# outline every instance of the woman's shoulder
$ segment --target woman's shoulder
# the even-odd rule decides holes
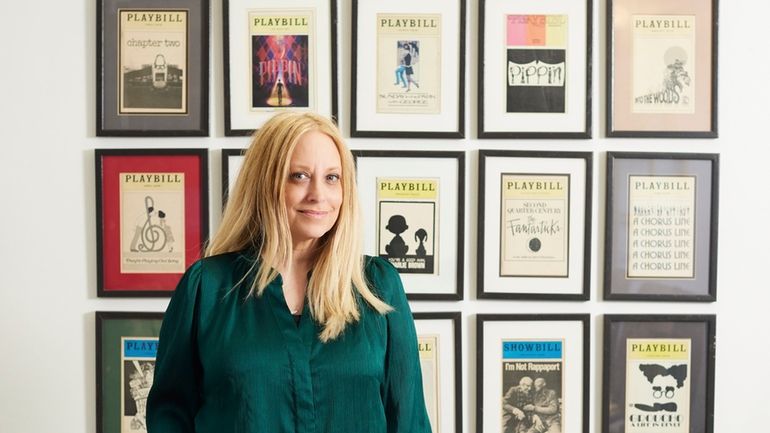
[[[364,256],[364,271],[371,288],[377,293],[379,297],[388,303],[393,296],[403,292],[401,280],[397,269],[387,260],[381,257],[375,256]]]
[[[178,289],[183,287],[188,291],[201,290],[205,292],[218,291],[215,289],[227,288],[231,288],[234,281],[240,281],[254,266],[255,261],[248,251],[236,251],[205,257],[197,260],[187,269],[179,284]]]

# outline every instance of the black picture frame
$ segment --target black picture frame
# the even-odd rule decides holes
[[[440,341],[446,338],[451,339],[453,347],[451,360],[454,367],[449,374],[453,382],[453,390],[444,390],[445,383],[442,383],[439,400],[452,397],[454,405],[450,405],[454,411],[452,415],[440,412],[441,421],[438,429],[434,429],[433,433],[461,433],[463,429],[462,356],[461,324],[462,324],[461,312],[414,312],[413,317],[417,329],[418,339],[420,335],[421,323],[430,322],[442,322],[451,324],[451,332],[443,332],[439,335]],[[440,367],[448,362],[442,357],[439,361],[439,375],[446,369]],[[442,428],[448,422],[454,423],[455,429]],[[438,401],[440,406],[443,401]],[[443,375],[439,380],[444,379]]]
[[[479,153],[477,241],[477,298],[482,299],[528,299],[584,301],[590,299],[592,186],[593,182],[593,154],[589,152],[513,151],[480,149]],[[554,196],[545,183],[539,195],[526,197],[512,191],[506,199],[526,207],[545,206],[545,210],[563,215],[547,224],[559,223],[560,230],[541,230],[542,236],[535,236],[528,240],[517,240],[533,224],[545,224],[545,220],[516,224],[516,233],[510,225],[511,234],[507,237],[503,229],[503,193],[502,182],[504,176],[545,181],[555,178],[557,183],[568,184],[562,197]],[[546,236],[561,244],[561,251],[544,249]],[[515,215],[509,212],[516,211],[530,219],[527,209],[508,208],[506,215]],[[504,245],[518,253],[505,260]],[[565,209],[558,209],[559,201],[566,201]],[[562,239],[564,231],[563,224],[568,227],[566,239]],[[540,273],[534,272],[534,266],[538,266]],[[534,249],[528,242],[538,245]]]
[[[337,14],[337,2],[333,0],[303,0],[288,8],[285,3],[278,0],[223,0],[224,126],[225,136],[249,136],[274,114],[284,110],[313,111],[337,121],[338,117]],[[307,94],[297,106],[289,108],[272,108],[266,101],[263,106],[255,106],[254,100],[259,97],[253,88],[252,81],[257,79],[248,76],[247,71],[252,70],[255,59],[250,59],[244,53],[251,52],[248,39],[256,36],[247,25],[249,13],[262,12],[271,15],[278,15],[284,11],[299,13],[312,17],[312,24],[299,33],[306,33],[309,38],[306,51],[311,53],[304,65],[309,72],[293,87],[287,82],[287,91],[309,87],[300,91]],[[291,26],[279,29],[273,28],[274,34],[291,35]],[[315,74],[317,78],[307,77],[310,73]],[[310,47],[315,47],[315,53],[311,52]],[[274,83],[281,82],[279,77]]]
[[[124,391],[125,381],[123,370],[124,348],[122,343],[123,337],[134,338],[142,338],[156,342],[160,332],[160,328],[164,313],[160,312],[131,312],[95,311],[95,349],[96,371],[95,378],[96,400],[96,433],[121,433],[122,412],[121,395]],[[137,362],[154,364],[154,357],[145,357]],[[148,392],[150,384],[143,383],[139,386],[145,387]]]
[[[719,154],[706,153],[607,152],[605,215],[604,300],[680,301],[712,302],[716,300],[719,192]],[[669,183],[670,190],[655,190],[649,188]],[[656,177],[661,183],[648,185]]]
[[[633,0],[608,0],[606,10],[606,137],[673,138],[718,138],[718,40],[719,0],[685,0],[674,3],[663,0],[640,2]],[[652,38],[645,38],[644,30],[637,30],[639,43],[635,41],[634,28],[631,23],[634,16],[647,16],[688,20],[686,27],[690,33],[677,32],[678,24],[672,27],[670,38],[683,53],[682,57],[695,57],[695,67],[687,68],[687,58],[683,68],[669,67],[677,63],[668,63],[673,54],[661,54],[661,46],[646,52],[656,52],[666,61],[660,63],[660,71],[677,71],[677,77],[683,74],[688,78],[676,79],[670,86],[671,93],[677,88],[677,98],[666,96],[652,97],[653,93],[634,92],[634,76],[645,77],[640,80],[648,80],[655,72],[634,65],[635,44],[646,47],[653,47]],[[668,103],[676,107],[655,106],[651,101],[680,100],[691,97],[687,91],[691,83],[688,73],[692,73],[695,81],[692,94],[694,101],[687,106],[677,103]],[[694,54],[708,52],[708,59],[702,60]],[[658,84],[661,96],[670,87]],[[649,82],[639,84],[638,89],[648,89]],[[706,83],[701,83],[703,75],[707,76]],[[660,78],[661,84],[664,78],[662,73]]]
[[[690,432],[713,433],[714,405],[714,391],[716,315],[604,315],[602,433],[625,433],[627,423],[635,422],[633,416],[641,413],[638,404],[647,406],[650,401],[639,403],[629,402],[629,392],[635,394],[630,398],[637,399],[640,389],[653,384],[653,380],[665,377],[656,375],[646,379],[638,377],[643,375],[634,369],[634,376],[629,380],[629,357],[633,356],[632,362],[642,370],[638,360],[643,357],[633,354],[641,350],[628,347],[630,338],[649,341],[664,340],[669,348],[685,344],[689,357],[687,376],[682,383],[670,387],[674,393],[670,402],[661,401],[654,395],[652,401],[667,405],[665,410],[656,412],[644,411],[645,415],[660,413],[674,417],[680,416],[678,408],[683,397],[675,392],[686,384],[690,391],[688,401],[689,417],[687,421]],[[655,359],[661,368],[667,368],[671,378],[675,377],[671,368],[682,363],[683,356],[675,356],[672,350],[670,354],[658,353],[656,358],[649,358],[651,363]],[[631,384],[632,391],[627,390]]]
[[[530,42],[507,42],[508,23],[503,21],[507,13],[526,14],[533,6],[525,0],[480,0],[478,7],[478,80],[477,135],[479,139],[508,139],[515,138],[538,139],[590,139],[592,135],[592,68],[593,0],[585,0],[582,4],[564,0],[551,0],[538,6],[538,15],[567,18],[564,40],[557,39],[555,44],[540,40]],[[489,74],[498,71],[501,79],[506,68],[502,54],[508,51],[510,55],[538,58],[536,52],[545,50],[550,45],[549,56],[561,57],[566,64],[566,71],[581,71],[573,81],[571,72],[565,74],[564,89],[559,93],[555,86],[532,86],[532,92],[517,90],[517,86],[507,85],[505,91],[499,86],[489,85],[496,81]],[[528,107],[515,107],[516,100],[528,100]],[[543,98],[543,105],[536,107],[531,106],[538,97]],[[586,55],[571,57],[571,52],[582,52]],[[574,60],[585,62],[573,69]],[[553,98],[561,103],[549,103]],[[544,15],[545,10],[552,15]],[[526,96],[516,98],[517,94]]]
[[[156,137],[181,136],[209,136],[209,37],[210,7],[209,0],[96,0],[96,136],[152,136]],[[129,44],[134,38],[141,38],[140,18],[130,18],[131,11],[154,11],[168,14],[170,20],[178,20],[185,24],[183,57],[185,62],[184,67],[170,62],[179,59],[182,54],[178,49],[168,48],[168,40],[164,39],[163,52],[156,55],[155,60],[144,58],[147,54]],[[132,35],[125,45],[121,43],[122,16],[126,18],[125,24],[127,36]],[[178,27],[170,34],[181,33],[179,25],[167,24]],[[121,76],[120,70],[134,68]],[[159,40],[152,40],[152,44],[160,44]],[[147,85],[148,75],[153,85]],[[143,64],[145,60],[153,64]],[[124,78],[127,84],[123,87]],[[168,64],[165,56],[169,56]]]
[[[208,178],[208,149],[95,149],[96,252],[97,268],[97,297],[170,297],[184,272],[196,260],[202,257],[204,245],[208,237],[209,227]],[[160,237],[168,250],[132,248],[132,241],[125,237],[129,222],[125,218],[136,205],[134,200],[129,208],[123,200],[130,195],[134,198],[145,194],[138,190],[121,192],[124,182],[120,176],[146,173],[183,174],[184,189],[169,184],[177,181],[136,179],[136,186],[155,185],[153,192],[166,194],[166,200],[148,204],[145,198],[147,228]],[[142,251],[152,256],[152,264],[135,261]],[[159,259],[166,259],[166,263],[176,263],[171,269],[160,263]],[[164,230],[160,225],[159,219],[167,218],[165,223],[170,229]],[[140,242],[144,244],[145,229]],[[164,211],[165,217],[159,214]]]
[[[522,382],[527,376],[531,385],[541,376],[545,381],[545,386],[556,394],[550,398],[558,397],[560,407],[565,402],[572,408],[569,412],[561,412],[560,425],[569,425],[571,430],[589,433],[590,351],[590,314],[478,314],[476,332],[477,349],[476,358],[476,433],[500,433],[504,431],[501,419],[504,412],[500,397],[512,392],[513,384]],[[543,364],[559,364],[558,373],[554,370],[536,372],[531,366],[534,361]],[[487,373],[489,367],[500,371],[500,360],[504,363],[503,372],[499,375],[493,371]],[[517,360],[526,361],[523,366],[510,368],[506,364],[515,364]],[[507,357],[504,351],[507,343],[514,343]],[[562,380],[560,386],[555,386],[555,376]],[[491,391],[495,385],[501,392]],[[493,342],[499,349],[488,345]],[[518,343],[528,343],[524,347]],[[557,349],[551,345],[558,343]]]
[[[397,0],[385,3],[374,0],[352,0],[352,11],[350,137],[399,138],[463,138],[465,134],[465,66],[466,0],[451,0],[451,4],[440,0],[427,0],[417,4],[406,0]],[[407,94],[411,89],[411,79],[405,92],[394,83],[394,89],[386,89],[388,82],[392,82],[394,74],[390,71],[382,77],[378,75],[381,68],[377,64],[380,58],[389,59],[391,53],[394,65],[398,64],[398,55],[404,41],[424,44],[438,38],[438,49],[423,49],[423,53],[440,53],[441,57],[423,63],[432,67],[425,69],[426,74],[438,79],[424,81],[419,95],[414,92]],[[414,39],[420,32],[405,33],[413,39],[397,40],[398,48],[380,53],[378,37],[390,38],[389,42],[395,42],[398,37],[381,30],[375,24],[378,13],[406,16],[417,11],[421,14],[441,15],[438,35]],[[443,18],[456,14],[456,21]],[[426,83],[441,83],[431,85],[430,89],[426,89]],[[449,80],[442,75],[451,73]],[[410,97],[411,106],[404,101]],[[458,84],[456,88],[446,82]],[[402,78],[406,87],[408,80]],[[372,62],[372,52],[375,58]]]
[[[243,158],[247,149],[245,148],[223,148],[221,152],[221,188],[222,190],[221,201],[223,209],[226,204],[230,189],[234,185],[234,181],[237,177],[240,170],[240,166],[236,169],[233,165],[233,159]]]
[[[388,201],[384,194],[381,198],[377,183],[379,174],[384,178],[428,178],[439,179],[435,198],[428,200],[438,204],[437,224],[433,224],[434,229],[426,231],[435,234],[437,225],[440,248],[436,248],[435,242],[426,237],[425,242],[435,246],[428,249],[430,260],[435,260],[436,253],[439,253],[435,272],[413,273],[403,268],[399,271],[409,300],[462,300],[464,295],[465,153],[454,151],[408,151],[352,150],[356,162],[359,196],[364,220],[379,221],[381,203]],[[366,254],[386,256],[380,247],[380,223],[364,224],[365,230],[364,248]],[[411,245],[411,237],[407,236],[406,247],[418,252],[419,246]],[[414,202],[414,197],[403,197],[407,202]],[[403,264],[411,258],[402,260],[392,259]]]

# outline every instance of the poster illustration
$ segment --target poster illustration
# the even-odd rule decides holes
[[[147,398],[153,382],[158,343],[158,338],[146,337],[121,337],[121,433],[147,433],[146,418]]]
[[[567,15],[506,15],[506,50],[507,54],[506,73],[506,113],[565,113],[566,79]]]
[[[418,350],[422,375],[422,382],[426,407],[431,427],[431,432],[440,433],[439,418],[439,401],[440,391],[439,382],[438,344],[439,335],[418,335]]]
[[[690,405],[690,369],[691,339],[649,339],[629,338],[626,342],[627,363],[626,368],[626,402],[625,433],[689,433]]]
[[[645,176],[629,175],[627,278],[695,278],[695,176]]]
[[[188,10],[131,10],[119,9],[118,72],[119,89],[118,114],[187,114],[188,73]]]
[[[695,16],[683,15],[633,15],[632,19],[633,37],[633,61],[632,72],[633,78],[632,113],[695,113]]]
[[[315,63],[313,49],[314,45],[314,14],[312,10],[298,10],[290,12],[284,10],[270,11],[261,10],[249,12],[251,47],[250,77],[251,87],[251,111],[270,111],[282,108],[312,108],[314,104],[313,98],[315,74],[313,67]]]
[[[378,254],[396,267],[400,273],[427,274],[438,275],[438,242],[439,188],[439,180],[435,178],[377,178],[377,203],[378,227],[377,248]]]
[[[521,174],[501,173],[501,235],[500,276],[568,277],[569,267],[568,241],[569,237],[569,200],[570,174]]]
[[[377,14],[377,113],[418,113],[435,114],[440,112],[441,104],[441,14],[413,14],[409,15],[387,14]]]
[[[183,273],[185,269],[185,224],[184,203],[185,181],[184,173],[146,173],[120,173],[120,240],[121,244],[120,257],[121,273]]]
[[[562,433],[563,402],[563,371],[564,367],[563,340],[503,340],[502,345],[502,415],[502,432],[507,433],[520,433],[539,432]]]

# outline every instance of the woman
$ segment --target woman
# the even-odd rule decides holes
[[[220,229],[210,242],[205,258],[190,266],[173,296],[161,329],[154,384],[148,400],[148,433],[184,432],[326,432],[330,433],[431,432],[423,398],[415,329],[397,271],[382,258],[363,258],[353,160],[333,123],[312,113],[286,113],[273,117],[255,135],[247,153],[235,189],[231,192]]]

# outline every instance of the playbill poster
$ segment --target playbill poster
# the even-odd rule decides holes
[[[501,232],[500,276],[568,277],[569,200],[570,174],[518,174],[502,173],[501,178]]]
[[[440,433],[439,418],[439,401],[440,391],[439,387],[438,340],[438,335],[418,335],[418,349],[422,375],[422,381],[426,407],[433,432]]]
[[[400,273],[423,274],[438,275],[437,256],[438,251],[439,197],[439,180],[435,178],[377,178],[377,213],[378,217],[377,242],[377,249],[379,256],[385,258],[397,268]]]
[[[563,340],[503,340],[502,345],[502,397],[502,431],[507,433],[530,432],[539,432],[562,433],[563,408],[570,403],[563,401],[563,371],[564,367]]]
[[[315,55],[313,51],[315,40],[314,10],[295,10],[283,9],[274,11],[268,10],[251,11],[248,15],[250,34],[250,53],[251,111],[270,111],[284,107],[301,108],[310,108],[314,106]]]
[[[441,104],[441,14],[377,14],[377,99],[377,113],[418,113],[435,114],[440,112]]]
[[[153,383],[154,371],[158,345],[158,338],[139,337],[121,337],[121,433],[147,433],[146,420],[146,407],[148,394]]]
[[[567,27],[567,15],[506,15],[506,50],[507,54],[506,73],[506,112],[511,113],[565,113],[565,102]]]
[[[120,255],[121,273],[183,273],[185,269],[184,253],[185,249],[185,215],[184,196],[185,190],[184,173],[146,173],[120,173],[120,220],[121,246]]]
[[[626,366],[626,400],[625,433],[689,433],[690,403],[690,369],[691,339],[648,339],[628,338],[626,344],[627,361]]]
[[[120,10],[119,12],[119,54],[118,58],[119,100],[118,114],[187,114],[188,10]]]
[[[695,113],[695,16],[681,15],[633,15],[632,20],[633,42],[633,90],[632,113]]]
[[[630,175],[629,180],[628,237],[627,278],[695,278],[695,176],[642,176]]]

